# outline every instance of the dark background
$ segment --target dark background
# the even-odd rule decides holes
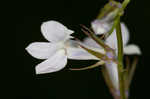
[[[76,33],[73,35],[81,39],[86,36],[81,33],[79,24],[83,24],[89,26],[91,21],[95,19],[99,11],[108,0],[78,0],[80,1],[74,0],[49,0],[49,2],[40,1],[30,2],[25,2],[21,1],[12,6],[15,7],[15,17],[13,18],[16,31],[16,58],[14,59],[16,63],[13,67],[15,69],[14,76],[9,78],[11,81],[10,86],[13,87],[7,90],[11,93],[11,97],[15,97],[15,99],[110,99],[112,98],[109,92],[102,76],[100,67],[94,69],[82,71],[69,71],[67,67],[77,67],[86,66],[95,62],[96,61],[77,61],[69,60],[67,65],[64,69],[59,72],[41,75],[35,75],[35,66],[42,61],[34,58],[25,51],[25,47],[32,42],[39,41],[43,42],[46,41],[42,35],[40,31],[40,27],[41,23],[50,20],[56,20],[62,23],[70,29],[74,30]],[[148,0],[131,0],[131,2],[127,8],[124,17],[122,17],[122,21],[126,23],[131,33],[130,39],[130,43],[133,43],[139,45],[143,54],[139,58],[140,60],[132,83],[131,90],[131,95],[130,99],[144,99],[141,97],[149,98],[148,96],[149,92],[146,90],[148,85],[149,75],[149,49],[150,51],[149,45],[150,41],[149,36],[149,27],[150,9],[149,5]]]

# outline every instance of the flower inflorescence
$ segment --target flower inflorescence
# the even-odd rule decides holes
[[[130,55],[134,54],[139,55],[141,54],[140,48],[137,45],[133,44],[127,44],[129,40],[129,31],[126,26],[122,21],[120,24],[120,18],[122,14],[120,14],[125,8],[127,4],[127,0],[122,4],[118,2],[111,0],[110,0],[108,4],[105,5],[98,16],[95,20],[91,22],[91,26],[92,30],[82,25],[82,30],[88,37],[86,38],[82,41],[72,40],[73,36],[70,35],[75,32],[74,31],[67,28],[67,27],[60,23],[56,21],[52,20],[45,22],[41,25],[41,31],[43,35],[49,42],[36,42],[29,44],[29,45],[26,49],[30,55],[31,54],[34,57],[40,59],[44,59],[44,61],[36,66],[36,73],[39,74],[49,73],[56,72],[62,69],[67,65],[67,61],[68,59],[79,60],[99,60],[95,64],[84,68],[76,69],[70,69],[73,70],[82,70],[94,68],[98,66],[102,65],[106,68],[104,70],[103,68],[104,76],[104,77],[109,87],[113,88],[114,92],[118,92],[122,94],[120,95],[122,99],[125,94],[124,88],[122,88],[126,86],[122,83],[124,82],[128,82],[124,84],[129,85],[130,81],[124,81],[124,77],[126,77],[125,80],[129,79],[131,75],[127,75],[122,72],[122,69],[126,68],[123,65],[123,60],[120,60],[120,55],[122,59],[123,55],[120,54],[122,54]],[[99,36],[96,35],[102,35],[105,37],[103,41]],[[114,97],[115,95],[116,97],[117,93],[112,93]],[[126,90],[128,90],[129,86],[127,86]],[[128,74],[133,74],[132,72]],[[116,26],[120,26],[119,28]],[[122,75],[124,76],[119,76]]]

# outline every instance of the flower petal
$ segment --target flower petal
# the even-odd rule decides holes
[[[71,34],[75,31],[70,30],[62,24],[56,21],[46,21],[48,22],[44,22],[41,26],[41,31],[45,38],[50,41],[52,42],[56,42],[63,41],[69,38],[70,38],[70,34]]]
[[[59,48],[60,46],[57,44],[48,43],[44,42],[34,42],[36,43],[31,43],[26,49],[28,52],[30,54],[34,57],[40,59],[46,59],[53,55]]]
[[[124,47],[124,53],[130,55],[134,54],[141,55],[141,51],[139,47],[137,45],[131,44]]]
[[[66,66],[67,62],[67,57],[65,53],[65,50],[60,50],[56,52],[53,56],[41,63],[36,66],[36,73],[39,74],[49,73],[58,71],[62,69]]]
[[[106,44],[107,44],[112,48],[117,49],[117,41],[116,30],[114,30],[110,36],[106,39]],[[128,43],[129,39],[129,32],[127,28],[124,23],[121,23],[122,36],[123,40],[123,44],[124,46]]]
[[[101,34],[107,33],[111,28],[112,26],[113,25],[109,23],[102,20],[95,20],[91,23],[92,29],[93,29],[95,33],[100,35]]]
[[[83,43],[88,46],[90,47],[102,49],[103,48],[99,46],[101,45],[99,45],[92,39],[88,37],[84,39]]]
[[[92,55],[83,49],[81,48],[68,47],[67,50],[67,55],[69,59],[80,60],[100,60],[98,58]]]
[[[98,58],[92,55],[82,48],[80,47],[78,43],[80,43],[80,44],[85,46],[86,47],[90,49],[92,49],[98,52],[104,53],[104,49],[103,49],[92,47],[89,45],[87,45],[83,43],[71,40],[68,41],[67,51],[67,55],[69,59],[82,60],[100,60]]]
[[[129,31],[127,27],[124,23],[121,23],[122,35],[123,40],[123,44],[126,45],[128,43],[129,39]]]
[[[113,62],[106,62],[106,68],[108,72],[110,79],[111,80],[114,87],[114,88],[119,89],[119,82],[118,73],[117,64]]]

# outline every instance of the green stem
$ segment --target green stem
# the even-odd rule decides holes
[[[117,20],[114,20],[112,28],[108,31],[109,32],[105,34],[105,38],[109,37],[112,33],[116,27],[116,26],[118,22]],[[116,18],[121,17],[119,15],[115,18],[118,19]]]
[[[124,2],[122,4],[122,10],[121,8],[122,12],[126,7],[130,1],[131,0],[124,0]]]
[[[118,51],[118,61],[122,63],[123,57],[123,47],[122,34],[120,23],[120,18],[119,16],[117,20],[118,22],[116,26],[117,39]]]
[[[138,61],[138,58],[136,57],[133,62],[128,75],[128,87],[129,87],[133,78],[135,71]]]
[[[116,33],[117,37],[118,53],[118,63],[119,61],[118,68],[118,72],[119,80],[120,94],[121,99],[126,99],[125,90],[124,82],[123,67],[123,45],[122,36],[120,22],[120,17],[116,20],[118,20],[118,22],[116,26],[116,32],[117,34]]]

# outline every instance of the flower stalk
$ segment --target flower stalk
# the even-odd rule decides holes
[[[123,66],[123,62],[122,64],[123,60],[123,45],[122,36],[120,22],[120,18],[117,19],[118,22],[116,26],[117,41],[118,49],[118,60],[119,64],[118,65],[118,69],[119,83],[120,95],[121,99],[126,99],[125,90],[124,81],[124,77],[123,70],[124,72]]]

